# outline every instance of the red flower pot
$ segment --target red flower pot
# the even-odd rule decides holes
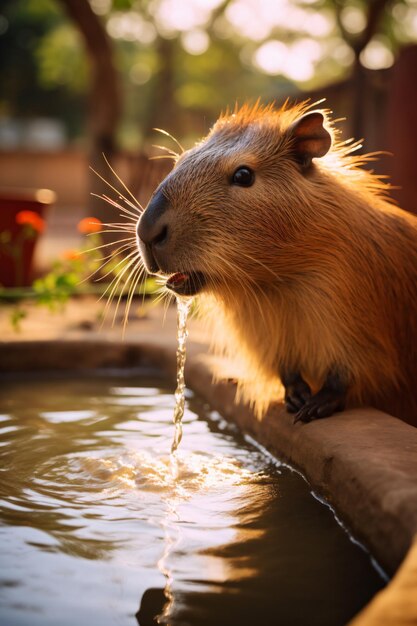
[[[55,193],[47,189],[31,190],[2,189],[0,193],[0,286],[5,287],[17,287],[30,285],[33,279],[33,260],[35,248],[40,234],[43,230],[44,224],[43,216],[47,207],[55,201]]]

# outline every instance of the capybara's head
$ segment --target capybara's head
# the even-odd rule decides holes
[[[289,245],[308,220],[308,185],[314,184],[315,170],[314,158],[325,156],[331,145],[331,136],[324,126],[326,119],[323,111],[309,111],[305,104],[274,111],[271,107],[247,106],[221,117],[203,141],[179,157],[173,170],[157,188],[138,223],[138,242],[147,271],[167,276],[167,287],[179,295],[192,295],[202,290],[214,291],[227,289],[227,285],[249,282],[260,284],[271,281],[271,255],[277,255],[281,247]]]

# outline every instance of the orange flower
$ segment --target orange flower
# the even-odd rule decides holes
[[[79,259],[82,255],[82,252],[78,250],[74,249],[70,249],[62,252],[62,258],[63,258],[70,261]]]
[[[79,222],[77,227],[80,233],[84,234],[88,234],[100,232],[103,226],[102,222],[98,219],[94,217],[86,217]]]
[[[44,219],[37,213],[33,211],[27,210],[23,210],[18,212],[16,216],[16,223],[23,225],[27,225],[40,234],[44,231],[46,224]]]

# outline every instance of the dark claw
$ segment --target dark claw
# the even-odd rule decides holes
[[[307,423],[315,419],[323,418],[331,416],[335,412],[344,410],[345,400],[345,391],[324,388],[313,396],[299,409],[294,418],[294,423],[300,422]]]
[[[291,399],[286,396],[285,397],[285,404],[286,408],[289,413],[297,413],[297,411],[301,408],[299,404],[294,403]]]
[[[286,406],[288,412],[295,413],[301,409],[311,398],[311,391],[307,383],[300,377],[298,377],[285,387],[285,398],[284,398]]]

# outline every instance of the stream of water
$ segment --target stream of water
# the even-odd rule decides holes
[[[188,316],[193,302],[193,298],[183,298],[177,295],[177,351],[176,355],[177,361],[177,384],[174,396],[175,398],[175,404],[173,420],[175,429],[174,434],[174,439],[171,448],[172,455],[175,455],[182,438],[182,421],[184,413],[185,401],[185,380],[184,375],[186,356],[186,341],[188,336],[187,323]]]

